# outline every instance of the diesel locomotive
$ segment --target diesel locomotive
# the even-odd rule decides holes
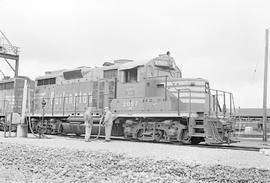
[[[22,80],[27,80],[28,93],[27,102],[28,110],[26,120],[35,133],[41,126],[49,134],[67,134],[72,133],[78,135],[84,134],[84,129],[83,114],[86,108],[90,106],[93,108],[94,126],[92,131],[92,135],[98,134],[99,129],[104,135],[104,127],[99,125],[99,121],[103,112],[103,108],[109,106],[114,116],[114,121],[112,131],[112,136],[116,137],[146,141],[175,142],[197,144],[201,142],[212,143],[227,143],[230,139],[230,134],[232,130],[234,107],[233,97],[232,93],[224,91],[212,89],[207,80],[200,78],[183,78],[182,73],[172,56],[168,52],[152,59],[137,61],[123,59],[112,62],[106,62],[100,67],[80,67],[70,70],[59,70],[46,72],[44,76],[37,77],[34,82],[24,77],[2,80],[0,84],[0,117],[4,122],[4,118],[8,112],[15,112],[20,113],[22,86]]]

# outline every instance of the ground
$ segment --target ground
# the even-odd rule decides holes
[[[85,142],[80,138],[73,138],[54,136],[48,136],[48,138],[38,139],[30,135],[28,138],[3,138],[3,134],[0,133],[0,182],[107,182],[270,182],[270,156],[266,156],[258,152],[248,151],[216,149],[212,149],[184,146],[179,146],[168,144],[158,144],[120,141],[112,141],[109,143],[105,143],[101,140],[89,142]],[[265,146],[262,142],[252,142],[260,146]],[[251,144],[243,141],[241,145],[246,145]]]

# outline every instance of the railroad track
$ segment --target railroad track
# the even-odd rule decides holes
[[[255,151],[259,152],[261,148],[257,147],[243,146],[237,146],[233,144],[229,145],[223,144],[199,144],[195,145],[187,144],[183,144],[175,142],[159,142],[141,141],[135,140],[125,139],[121,137],[112,137],[112,140],[123,141],[127,141],[137,143],[151,143],[168,145],[183,146],[189,147],[204,148],[221,149],[234,150],[251,151]],[[82,139],[84,138],[83,136],[69,135],[61,135],[62,137],[66,137],[78,139]],[[105,137],[104,136],[100,136],[99,139],[104,140]],[[94,140],[93,137],[92,140]],[[95,140],[97,140],[96,138]]]
[[[234,150],[251,151],[255,151],[259,152],[261,148],[257,147],[245,146],[238,146],[233,144],[229,145],[225,144],[199,144],[195,145],[178,143],[179,142],[167,142],[143,141],[135,140],[125,139],[122,137],[112,137],[113,140],[122,141],[127,141],[137,143],[151,143],[168,145],[183,146],[189,147],[204,148],[221,149]],[[65,137],[79,139],[83,139],[84,137],[85,136],[81,136],[66,134],[61,134],[60,136]],[[104,136],[100,136],[99,139],[105,139],[105,137]],[[48,135],[45,135],[45,138],[48,138]],[[60,135],[53,135],[51,136],[59,136]],[[93,140],[93,137],[92,138]]]
[[[201,148],[205,148],[220,149],[235,150],[250,151],[255,151],[259,152],[261,148],[257,147],[242,146],[228,145],[216,144],[218,145],[214,144],[202,144],[194,145],[190,145],[184,144],[187,146],[189,146]]]

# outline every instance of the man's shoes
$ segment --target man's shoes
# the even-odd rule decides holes
[[[103,142],[110,142],[112,140],[106,140]]]

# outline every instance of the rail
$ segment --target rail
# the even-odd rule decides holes
[[[247,146],[235,145],[229,144],[231,145],[221,144],[209,144],[201,143],[196,145],[179,143],[180,142],[171,142],[153,141],[132,141],[132,143],[136,143],[151,144],[161,144],[175,146],[191,147],[195,148],[199,148],[218,149],[230,150],[247,151],[252,151],[259,152],[261,148],[260,147],[252,146]],[[62,136],[63,136],[70,139],[80,139],[84,138],[83,136],[71,135],[62,134]],[[130,141],[130,139],[126,139],[122,137],[112,136],[111,138],[116,141],[124,141],[122,142]],[[101,134],[100,138],[103,139],[106,137],[102,135]],[[95,136],[97,135],[92,135]]]

